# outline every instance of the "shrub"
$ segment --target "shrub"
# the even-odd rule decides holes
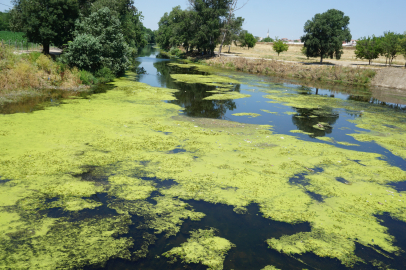
[[[109,68],[105,67],[101,68],[103,69],[98,70],[95,74],[99,81],[99,82],[104,83],[113,81],[115,79],[115,75],[113,73]]]
[[[87,85],[96,84],[98,82],[97,78],[95,78],[91,72],[84,70],[79,71],[80,79],[82,82],[82,83]]]
[[[69,43],[66,57],[69,63],[83,69],[94,72],[104,67],[108,67],[113,73],[118,74],[124,72],[129,66],[130,50],[121,31],[121,25],[119,19],[114,16],[110,9],[106,8],[102,8],[89,16],[76,21],[76,29],[74,33],[75,38],[73,42]]]
[[[48,56],[41,54],[36,61],[37,66],[42,70],[43,70],[49,74],[53,73],[52,72],[55,68],[53,61],[50,57],[51,56]]]
[[[170,54],[175,56],[178,57],[182,54],[182,52],[179,48],[175,47],[172,47],[169,52]]]
[[[18,59],[17,55],[14,54],[12,49],[9,46],[5,45],[1,46],[0,44],[0,71],[4,69],[12,68],[18,60],[17,57]]]

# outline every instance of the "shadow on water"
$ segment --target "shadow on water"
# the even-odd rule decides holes
[[[77,91],[65,90],[52,89],[48,90],[38,90],[41,94],[38,96],[27,98],[19,102],[7,103],[0,107],[0,114],[28,113],[40,110],[44,110],[45,108],[55,106],[59,106],[66,103],[63,101],[73,97],[76,98],[88,98],[94,94],[105,93],[105,92],[114,88],[114,86],[110,85],[96,85],[89,90],[81,92]]]

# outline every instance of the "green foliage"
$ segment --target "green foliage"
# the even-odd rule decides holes
[[[172,47],[169,52],[170,54],[175,56],[178,57],[182,54],[182,52],[179,48],[175,47]]]
[[[0,31],[9,31],[10,29],[9,25],[10,15],[8,12],[0,12]]]
[[[399,40],[399,50],[400,52],[404,57],[406,60],[406,31],[405,34],[403,38]],[[405,66],[406,68],[406,64],[405,62]]]
[[[114,74],[109,68],[105,67],[103,67],[95,73],[95,75],[100,83],[105,83],[113,81],[115,79],[115,75]]]
[[[393,61],[394,57],[395,59],[399,51],[399,47],[400,35],[390,31],[388,32],[384,32],[384,36],[382,37],[381,38],[381,55],[386,57],[387,60],[389,60],[389,64],[391,65]]]
[[[288,51],[289,47],[290,46],[281,40],[276,38],[273,44],[273,50],[278,53],[278,57],[281,52]]]
[[[378,38],[374,36],[370,37],[365,37],[361,38],[357,41],[356,48],[355,52],[356,58],[369,60],[369,64],[371,64],[371,60],[378,58],[382,51],[381,44],[381,40]]]
[[[274,42],[274,40],[272,38],[268,37],[265,38],[260,41],[263,42]]]
[[[304,43],[304,47],[306,47],[306,52],[308,57],[320,57],[320,63],[326,57],[340,59],[343,52],[342,49],[342,41],[350,41],[352,36],[348,27],[350,18],[348,16],[344,16],[343,12],[335,9],[331,9],[326,12],[321,14],[317,14],[310,20],[305,23],[304,28],[305,35],[301,39]]]
[[[108,8],[103,8],[93,13],[89,17],[78,20],[75,25],[76,29],[74,33],[75,38],[73,42],[69,43],[66,57],[69,64],[77,66],[81,69],[95,72],[103,67],[107,67],[116,74],[123,72],[129,67],[129,62],[130,50],[121,31],[120,22]]]
[[[49,53],[49,46],[52,44],[59,47],[66,43],[72,39],[72,32],[76,18],[79,16],[79,8],[78,1],[74,0],[22,0],[17,2],[14,11],[10,14],[15,17],[13,22],[18,20],[22,30],[29,41],[42,44],[44,49],[44,53]]]
[[[0,40],[4,40],[5,43],[7,43],[10,39],[12,43],[13,42],[17,41],[18,42],[25,41],[28,39],[24,38],[24,33],[20,32],[2,31],[0,31]]]
[[[256,44],[257,40],[255,38],[251,33],[247,33],[245,36],[245,43],[248,48],[249,50],[249,48],[253,48]]]
[[[203,51],[213,53],[214,49],[219,42],[219,38],[221,33],[221,28],[224,24],[225,18],[230,0],[190,0],[191,8],[187,10],[181,10],[180,6],[174,7],[170,13],[165,13],[159,22],[159,28],[156,34],[156,40],[162,49],[168,50],[172,47],[181,45],[185,46],[187,50],[190,48],[192,49],[196,47],[200,53],[201,49]]]
[[[84,70],[79,71],[80,79],[84,85],[90,85],[98,83],[98,81],[96,77],[94,77],[92,73],[88,71]]]

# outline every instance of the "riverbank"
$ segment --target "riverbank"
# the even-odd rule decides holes
[[[291,78],[312,81],[349,85],[357,85],[368,86],[375,75],[377,71],[374,69],[355,67],[332,66],[305,64],[294,62],[288,62],[272,60],[258,59],[251,59],[240,57],[216,57],[201,61],[204,64],[211,66],[256,74],[275,76],[283,78]]]
[[[53,57],[44,55],[39,52],[33,52],[21,54],[16,54],[10,46],[0,46],[0,106],[7,103],[18,102],[25,99],[44,95],[51,90],[57,90],[69,92],[81,92],[88,91],[92,85],[102,82],[111,81],[112,78],[97,77],[88,71],[80,70],[75,67],[70,67],[64,63],[56,56]]]

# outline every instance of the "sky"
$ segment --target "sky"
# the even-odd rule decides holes
[[[303,34],[303,27],[306,21],[311,19],[315,14],[324,12],[330,9],[337,9],[343,11],[345,15],[350,17],[350,28],[353,39],[357,39],[364,36],[382,35],[384,31],[391,31],[403,34],[406,30],[406,0],[331,0],[287,0],[283,1],[265,0],[249,0],[246,6],[236,12],[236,16],[240,16],[246,19],[243,28],[251,32],[254,36],[265,37],[269,29],[270,37],[275,37],[293,39],[299,39]],[[188,8],[188,0],[134,0],[136,6],[143,14],[144,18],[143,22],[145,26],[153,30],[158,28],[157,23],[165,12],[170,12],[174,6],[180,5],[184,9]],[[0,0],[0,11],[5,11],[12,5],[10,0]],[[248,0],[238,0],[241,4]]]

